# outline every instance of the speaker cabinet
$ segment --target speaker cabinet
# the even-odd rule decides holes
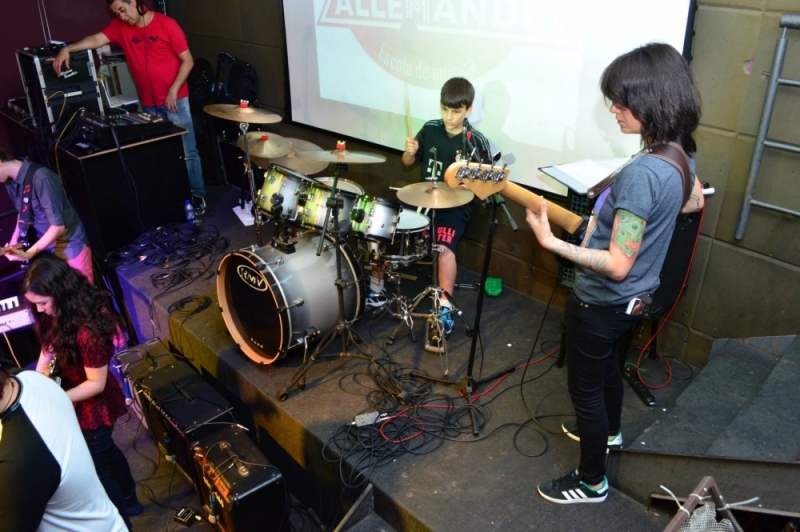
[[[194,449],[194,459],[200,484],[201,495],[210,512],[213,511],[218,527],[227,532],[255,532],[289,530],[288,516],[284,512],[286,487],[281,472],[271,465],[241,427],[228,426],[199,440]]]
[[[79,147],[58,151],[61,173],[66,192],[75,207],[86,230],[89,243],[94,251],[105,257],[111,252],[129,243],[142,233],[152,228],[172,223],[184,222],[184,201],[190,198],[189,182],[181,136],[185,130],[175,127],[173,131],[162,136],[123,146],[120,150],[112,149],[85,154]]]
[[[129,380],[152,438],[159,449],[170,461],[174,460],[182,474],[199,490],[200,486],[192,456],[192,450],[196,441],[235,421],[233,417],[233,408],[194,368],[174,354],[168,352],[158,343],[151,342],[116,355],[123,368],[123,373]]]

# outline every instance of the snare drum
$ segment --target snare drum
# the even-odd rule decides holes
[[[298,208],[302,206],[307,189],[313,184],[313,180],[302,174],[278,165],[270,164],[269,169],[265,174],[264,184],[259,192],[257,205],[259,209],[274,217],[283,216],[293,222],[298,222],[297,218]]]
[[[353,207],[350,218],[352,222],[352,233],[361,238],[381,242],[391,242],[395,232],[398,219],[402,209],[399,204],[378,198],[371,197],[366,195],[358,198]]]
[[[390,263],[405,265],[421,260],[428,255],[431,246],[430,229],[430,219],[425,215],[412,211],[402,211],[399,216],[394,239],[392,243],[387,244],[383,259]]]
[[[314,183],[307,192],[307,198],[301,224],[306,227],[322,229],[325,215],[327,211],[327,201],[330,197],[332,192],[333,177],[320,177],[315,180],[319,183]],[[338,217],[341,229],[349,219],[355,203],[359,196],[363,196],[365,191],[359,184],[349,180],[340,178],[337,183],[338,195],[344,201]]]

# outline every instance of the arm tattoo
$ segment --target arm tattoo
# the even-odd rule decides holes
[[[609,273],[605,268],[609,256],[608,251],[588,248],[579,247],[557,239],[552,251],[565,258],[581,266],[605,275]]]
[[[612,234],[612,242],[615,243],[628,258],[633,258],[638,252],[642,242],[645,224],[641,218],[623,209],[618,209]]]
[[[691,194],[690,199],[694,201],[698,209],[700,208],[700,198],[695,194]]]

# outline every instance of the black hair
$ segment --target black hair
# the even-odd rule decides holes
[[[52,297],[55,309],[55,317],[38,312],[34,306],[33,311],[35,332],[42,347],[57,354],[59,363],[63,360],[69,366],[83,367],[77,342],[78,332],[85,326],[104,349],[113,350],[113,339],[122,323],[121,318],[114,310],[110,294],[92,285],[84,275],[67,264],[64,260],[49,254],[41,254],[31,263],[22,280],[21,289],[23,294],[30,292],[41,296]]]
[[[107,4],[107,6],[111,6],[116,0],[106,0]],[[122,1],[122,2],[130,5],[131,4],[131,0],[119,0]]]
[[[473,85],[467,79],[459,77],[455,77],[448,80],[442,87],[440,95],[440,103],[445,107],[453,109],[459,109],[463,107],[469,108],[473,103],[475,92]]]
[[[6,383],[7,383],[10,378],[10,376],[4,368],[0,366],[0,401],[2,401]]]
[[[0,162],[6,162],[15,160],[15,158],[9,154],[8,153],[1,145],[0,147]]]
[[[604,70],[600,82],[600,88],[606,99],[615,104],[627,108],[642,125],[642,139],[646,145],[673,141],[679,143],[689,155],[696,153],[696,144],[692,136],[693,131],[698,127],[701,113],[700,97],[688,64],[681,54],[669,44],[652,43],[640,47],[618,57]]]

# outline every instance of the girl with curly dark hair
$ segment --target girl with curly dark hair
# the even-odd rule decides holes
[[[123,392],[113,376],[109,377],[109,364],[114,351],[114,339],[121,325],[121,318],[114,310],[109,293],[90,284],[86,277],[55,256],[42,256],[31,264],[22,281],[22,292],[33,308],[35,331],[42,347],[36,370],[48,374],[54,369],[60,374],[62,386],[75,406],[77,416],[101,482],[130,529],[129,515],[141,513],[142,507],[136,496],[136,486],[124,455],[114,443],[112,437],[113,426],[117,419],[127,413]]]

